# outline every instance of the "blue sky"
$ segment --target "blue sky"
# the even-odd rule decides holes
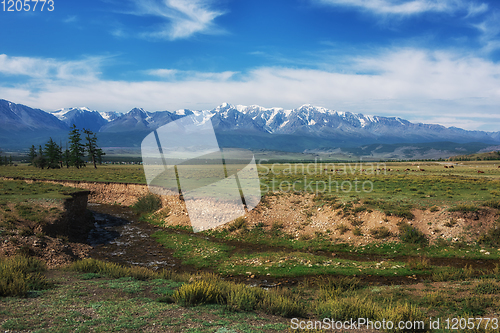
[[[500,131],[500,1],[464,0],[201,0],[54,0],[54,11],[40,11],[40,2],[36,11],[7,12],[0,6],[0,98],[50,111],[65,107],[85,106],[95,110],[126,112],[134,107],[142,107],[147,110],[211,109],[224,102],[247,105],[257,104],[266,107],[296,108],[304,104],[311,104],[335,110],[386,116],[398,116],[416,122],[436,123],[470,129]]]

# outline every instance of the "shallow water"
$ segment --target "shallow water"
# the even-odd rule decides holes
[[[110,261],[126,265],[137,265],[144,266],[155,269],[170,268],[177,268],[181,264],[179,260],[173,257],[171,251],[156,242],[150,235],[159,229],[150,224],[138,220],[138,217],[127,207],[99,204],[89,204],[89,210],[91,210],[95,219],[94,228],[89,234],[88,239],[88,243],[93,246],[90,256],[96,259]]]

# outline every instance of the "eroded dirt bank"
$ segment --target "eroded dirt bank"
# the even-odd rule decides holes
[[[415,227],[428,236],[432,242],[440,238],[455,241],[474,241],[483,233],[493,227],[498,216],[498,210],[485,207],[476,212],[449,212],[446,207],[439,207],[435,211],[412,209],[414,218],[410,219],[394,216],[389,216],[378,210],[367,209],[357,212],[354,206],[347,215],[343,206],[328,203],[320,205],[313,194],[279,193],[265,196],[255,209],[245,214],[246,225],[250,228],[262,222],[265,228],[279,227],[287,233],[293,235],[296,239],[312,237],[320,233],[329,237],[334,241],[346,242],[358,245],[363,245],[372,242],[384,242],[389,240],[398,241],[398,225],[404,221]],[[94,203],[110,204],[128,206],[133,205],[140,197],[150,192],[147,185],[123,183],[39,180],[41,181],[60,184],[66,186],[81,188],[89,191],[88,201]],[[171,192],[167,192],[161,196],[164,209],[159,213],[165,225],[190,225],[185,203],[178,196]],[[379,239],[372,235],[372,230],[385,226],[389,232],[389,236]],[[219,227],[224,228],[229,227],[229,223]]]
[[[68,263],[75,260],[87,257],[91,248],[86,242],[88,233],[93,227],[94,221],[92,215],[87,209],[87,199],[89,192],[83,190],[70,194],[69,198],[61,200],[46,199],[32,199],[27,203],[18,203],[10,202],[1,207],[3,212],[0,216],[0,220],[5,231],[0,234],[0,257],[21,254],[37,257],[46,263],[49,268]]]

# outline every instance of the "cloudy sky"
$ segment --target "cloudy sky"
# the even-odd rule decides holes
[[[27,1],[30,11],[21,10],[8,12],[10,0],[0,6],[0,98],[50,111],[65,107],[85,106],[95,110],[127,112],[135,106],[148,110],[211,109],[224,102],[247,105],[257,104],[266,107],[296,108],[304,104],[311,104],[335,110],[386,116],[399,116],[415,122],[426,122],[479,130],[500,131],[500,0],[172,0],[48,0],[41,12],[41,0],[33,12],[34,1]]]

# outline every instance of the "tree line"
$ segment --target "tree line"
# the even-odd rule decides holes
[[[13,165],[13,161],[12,156],[11,154],[9,157],[5,156],[1,156],[3,152],[0,149],[0,166],[3,165]]]
[[[93,164],[94,168],[97,168],[97,163],[102,164],[102,156],[106,154],[98,147],[96,134],[89,130],[83,129],[84,138],[74,123],[69,134],[69,148],[67,142],[64,152],[61,144],[58,145],[51,137],[44,147],[40,144],[37,150],[33,144],[31,147],[28,155],[31,164],[42,169],[45,168],[54,169],[73,166],[78,168],[87,166],[84,160],[85,155],[89,157]]]

